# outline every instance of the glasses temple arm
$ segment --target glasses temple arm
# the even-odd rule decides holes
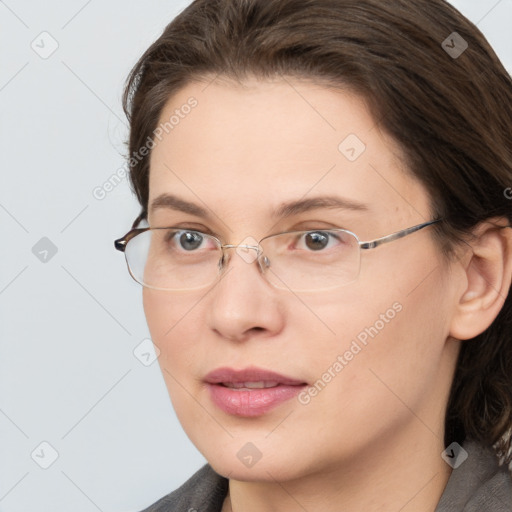
[[[359,243],[361,249],[371,249],[377,247],[382,244],[387,243],[406,236],[421,229],[430,225],[441,221],[443,219],[437,219],[402,230],[376,239],[371,241],[363,242]]]

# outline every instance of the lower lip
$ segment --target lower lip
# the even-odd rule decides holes
[[[219,384],[207,384],[213,401],[220,409],[229,414],[245,417],[252,417],[262,415],[295,396],[306,386],[304,385],[281,385],[270,388],[246,389],[240,390],[226,387]]]

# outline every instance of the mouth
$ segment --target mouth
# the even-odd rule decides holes
[[[208,374],[204,379],[210,393],[211,398],[214,404],[227,414],[244,417],[260,416],[266,413],[297,395],[308,383],[270,371],[252,367],[240,370],[236,370],[224,367],[216,369]]]
[[[242,390],[246,389],[250,390],[251,389],[260,389],[277,387],[280,383],[276,381],[265,381],[253,382],[247,381],[249,382],[228,382],[224,383],[224,382],[217,384],[233,389],[238,389]]]

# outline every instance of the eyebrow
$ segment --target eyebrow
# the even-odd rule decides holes
[[[370,211],[367,205],[345,198],[334,196],[322,196],[306,199],[302,199],[282,204],[273,212],[272,217],[281,218],[285,218],[315,209],[339,209],[357,211]]]
[[[211,217],[207,210],[193,203],[181,199],[174,195],[163,193],[155,198],[151,204],[150,209],[150,213],[162,208],[170,209],[209,219]]]
[[[312,210],[319,209],[338,209],[369,212],[369,208],[367,205],[345,198],[334,196],[321,196],[307,199],[301,199],[284,203],[272,212],[272,218],[285,218]],[[212,217],[208,210],[194,203],[189,202],[170,194],[164,193],[154,199],[150,207],[150,211],[153,212],[158,209],[164,208],[178,211],[207,219],[211,219]]]

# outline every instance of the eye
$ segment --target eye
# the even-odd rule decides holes
[[[301,249],[307,249],[311,251],[321,251],[325,249],[329,249],[343,242],[337,234],[327,231],[310,231],[302,234],[300,237],[296,248]]]
[[[196,252],[200,250],[216,249],[213,239],[201,232],[188,230],[169,230],[166,236],[166,243],[169,245],[174,245],[178,250],[182,250],[188,252]]]

